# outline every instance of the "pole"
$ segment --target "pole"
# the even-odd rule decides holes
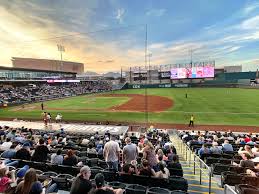
[[[148,98],[147,85],[148,71],[147,71],[146,80],[146,86],[144,90],[145,90],[145,118],[146,128],[148,128]],[[146,23],[146,27],[145,31],[146,29],[145,38],[145,69],[147,70],[147,24]]]
[[[122,80],[122,66],[121,69],[121,74],[120,83],[124,82]]]
[[[64,70],[63,69],[63,65],[62,54],[62,50],[60,50],[61,58],[61,62],[60,71]]]

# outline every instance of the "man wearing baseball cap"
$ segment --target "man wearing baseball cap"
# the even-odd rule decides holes
[[[95,177],[96,189],[91,192],[94,194],[122,194],[123,192],[123,190],[121,189],[114,189],[110,187],[106,186],[105,187],[105,182],[104,175],[101,173],[97,173]]]

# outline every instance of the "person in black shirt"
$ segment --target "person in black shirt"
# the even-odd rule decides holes
[[[50,154],[50,152],[46,145],[44,145],[44,139],[40,139],[39,141],[39,145],[35,148],[35,151],[32,157],[32,161],[42,162],[47,161],[47,156],[49,152]]]
[[[114,189],[110,187],[104,186],[104,175],[101,173],[97,173],[95,177],[96,189],[92,190],[91,194],[122,194],[123,192],[123,190],[121,189]]]
[[[155,175],[151,169],[151,168],[148,161],[144,159],[143,161],[142,159],[142,166],[139,170],[139,175],[150,176],[148,177],[152,176],[156,176]]]
[[[172,157],[172,161],[168,163],[167,167],[170,168],[172,168],[182,170],[182,167],[180,163],[179,164],[179,159],[178,155],[174,154]]]
[[[21,149],[16,152],[16,159],[26,160],[30,160],[31,159],[30,150],[30,145],[29,143],[25,143]]]
[[[75,155],[73,150],[68,150],[67,155],[65,156],[63,161],[63,165],[75,166],[78,162],[78,160],[76,156]]]
[[[89,167],[87,166],[85,166],[80,169],[80,172],[73,182],[71,187],[70,194],[88,194],[91,189],[92,189],[92,185],[89,179],[91,175],[91,171]]]

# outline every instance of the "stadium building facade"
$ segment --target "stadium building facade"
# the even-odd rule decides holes
[[[13,57],[12,60],[12,66],[15,68],[31,69],[36,70],[54,71],[65,72],[77,73],[79,74],[84,72],[84,64],[82,63],[66,61],[57,60],[45,59],[24,58],[23,58]]]
[[[14,67],[10,67],[0,66],[0,79],[1,81],[12,80],[31,80],[54,79],[61,79],[65,78],[68,79],[72,79],[76,78],[76,74],[84,72],[84,64],[75,62],[54,60],[44,59],[23,58],[13,57],[12,60],[12,66]]]

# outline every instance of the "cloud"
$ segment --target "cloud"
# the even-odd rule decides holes
[[[253,12],[257,9],[259,8],[259,3],[257,2],[251,4],[247,4],[243,10],[243,12],[246,16],[247,15]]]
[[[151,9],[147,11],[146,14],[148,16],[153,16],[158,17],[162,16],[166,13],[166,9]]]
[[[113,63],[115,61],[113,60],[107,60],[104,62],[109,63]]]
[[[255,29],[259,29],[259,15],[255,16],[251,18],[244,20],[241,24],[241,28],[246,30]]]
[[[125,14],[125,10],[122,8],[117,10],[116,19],[120,22],[118,23],[123,23],[123,18]]]
[[[229,47],[228,52],[233,52],[238,50],[242,47],[240,46],[234,46],[230,48]]]
[[[165,47],[166,45],[162,43],[156,43],[149,45],[149,48],[152,49],[160,49]]]

